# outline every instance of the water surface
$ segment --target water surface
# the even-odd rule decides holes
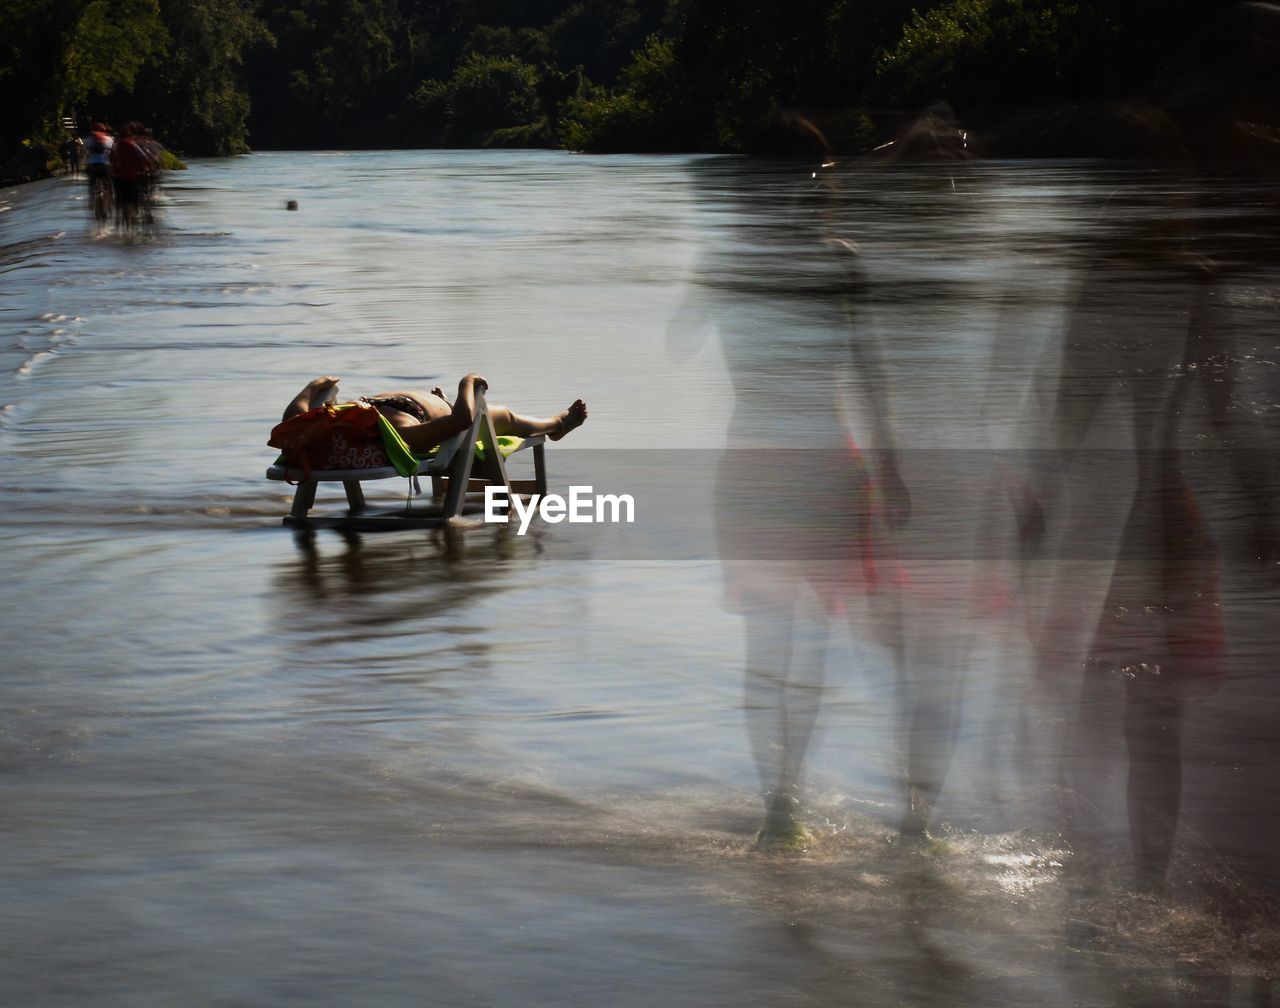
[[[64,178],[0,192],[0,529],[9,581],[0,605],[5,652],[0,744],[5,945],[0,993],[11,1004],[801,1004],[1159,1004],[1247,1004],[1271,967],[1276,864],[1274,581],[1251,560],[1252,505],[1215,437],[1203,391],[1188,398],[1177,440],[1222,557],[1221,601],[1232,660],[1225,681],[1186,707],[1183,795],[1168,894],[1152,898],[1129,886],[1124,746],[1117,729],[1073,750],[1081,688],[1074,656],[1052,683],[1036,678],[1025,626],[1046,602],[1018,581],[1012,513],[987,494],[992,465],[1055,449],[1043,426],[1087,272],[1156,205],[1182,225],[1178,244],[1220,265],[1209,286],[1237,336],[1233,418],[1246,417],[1254,469],[1266,471],[1275,446],[1276,287],[1268,187],[1245,175],[1192,184],[1153,169],[1069,162],[842,168],[833,192],[816,194],[807,166],[731,159],[591,157],[545,152],[276,153],[200,163],[166,180],[159,233],[136,243],[91,230],[82,185]],[[752,847],[763,811],[742,683],[750,615],[726,596],[725,514],[714,474],[791,466],[829,475],[853,436],[868,445],[888,416],[914,508],[895,548],[914,573],[913,640],[922,668],[950,667],[965,685],[957,745],[927,847],[893,843],[900,811],[891,660],[862,583],[832,608],[812,585],[795,589],[795,641],[817,643],[821,706],[805,765],[806,855],[763,855]],[[453,383],[468,370],[486,375],[492,400],[538,414],[587,398],[591,421],[548,455],[553,481],[636,495],[634,527],[540,526],[527,537],[492,531],[298,539],[280,526],[289,491],[264,479],[267,434],[287,400],[314,374],[338,374],[347,393]],[[1074,498],[1091,537],[1053,548],[1048,576],[1079,558],[1089,606],[1102,607],[1133,485],[1132,419],[1106,403],[1086,445],[1119,452],[1120,469],[1079,483],[1107,490]],[[818,544],[831,542],[831,476],[784,487],[750,506]],[[1164,328],[1138,292],[1181,290],[1157,253],[1142,259],[1142,280],[1093,295],[1119,321]],[[1061,829],[1062,782],[1081,759],[1104,797],[1085,848]],[[848,326],[875,336],[881,372],[847,361]],[[1097,696],[1099,722],[1119,721],[1119,694]],[[827,255],[832,237],[857,246],[838,268]],[[991,605],[968,606],[979,583]]]

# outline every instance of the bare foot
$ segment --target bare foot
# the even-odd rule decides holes
[[[548,436],[554,441],[558,441],[571,431],[582,425],[588,416],[588,411],[584,402],[580,399],[576,401],[557,418],[557,430]]]
[[[284,412],[285,419],[318,407],[333,399],[336,394],[336,389],[339,379],[333,376],[322,376],[314,379],[305,386],[294,398]]]
[[[336,388],[340,379],[334,376],[322,376],[315,379],[307,386],[311,390],[310,401],[310,408],[316,408],[334,399],[336,394]]]

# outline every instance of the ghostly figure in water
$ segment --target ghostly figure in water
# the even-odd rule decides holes
[[[696,285],[668,327],[672,352],[687,352],[713,324],[717,329],[735,395],[728,445],[717,467],[715,489],[717,539],[729,606],[743,615],[746,640],[745,701],[749,737],[762,784],[765,813],[758,844],[767,849],[804,849],[808,838],[800,813],[802,769],[821,707],[829,636],[840,621],[850,620],[856,638],[878,644],[896,683],[896,743],[904,764],[903,834],[924,836],[953,746],[957,688],[938,663],[912,663],[904,637],[902,601],[905,578],[894,556],[890,530],[907,519],[910,505],[897,465],[886,380],[873,329],[864,319],[866,279],[856,245],[835,235],[835,166],[818,131],[802,120],[793,124],[798,135],[811,139],[817,158],[703,163],[695,167],[711,202],[722,201],[724,234],[700,264]]]
[[[1235,472],[1260,517],[1272,513],[1265,453],[1250,449],[1255,440],[1247,412],[1233,402],[1239,358],[1214,263],[1193,251],[1194,185],[1180,129],[1160,110],[1132,106],[1120,111],[1130,135],[1161,165],[1108,199],[1060,342],[1055,380],[1037,400],[1048,440],[1032,490],[1044,534],[1036,561],[1045,590],[1035,638],[1037,668],[1046,691],[1075,691],[1078,699],[1060,748],[1067,832],[1081,854],[1098,854],[1115,818],[1127,822],[1134,884],[1151,892],[1164,888],[1181,809],[1183,721],[1188,702],[1212,692],[1228,673],[1228,660],[1220,596],[1220,556],[1196,492],[1192,445],[1214,444],[1211,434],[1225,434]],[[1085,858],[1080,862],[1106,864],[1109,857]],[[1268,539],[1265,519],[1256,538]]]

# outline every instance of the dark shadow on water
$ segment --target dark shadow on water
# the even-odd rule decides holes
[[[444,528],[427,531],[363,534],[357,532],[295,531],[296,555],[279,566],[275,576],[275,597],[282,607],[282,626],[296,625],[317,614],[354,632],[377,626],[383,633],[394,622],[414,623],[444,616],[484,596],[491,597],[523,583],[520,579],[531,577],[541,548],[537,536],[516,537],[506,526],[495,529]]]

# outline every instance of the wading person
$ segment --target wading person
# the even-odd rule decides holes
[[[84,139],[85,167],[91,211],[100,225],[105,225],[109,216],[112,200],[110,157],[116,141],[102,122],[95,122]]]
[[[884,716],[901,757],[903,810],[897,826],[903,837],[924,837],[951,758],[958,696],[954,667],[945,655],[928,653],[933,633],[908,633],[904,572],[895,555],[892,529],[905,521],[911,508],[898,470],[890,397],[876,333],[867,315],[867,277],[857,248],[837,235],[834,168],[824,137],[800,119],[784,126],[795,145],[821,155],[778,164],[706,166],[708,188],[738,200],[724,226],[730,230],[699,262],[698,283],[669,324],[669,347],[681,358],[691,355],[714,325],[735,394],[727,447],[716,467],[714,493],[716,537],[729,609],[742,614],[745,639],[744,702],[748,737],[761,785],[765,813],[756,844],[762,851],[801,852],[811,839],[803,821],[802,774],[826,693],[825,669],[833,635],[846,620],[855,641],[879,644],[893,684]]]
[[[1250,444],[1249,414],[1234,399],[1240,355],[1217,282],[1218,268],[1193,251],[1192,223],[1196,220],[1181,133],[1158,109],[1126,109],[1128,130],[1164,161],[1162,171],[1146,173],[1141,190],[1125,191],[1108,201],[1106,229],[1091,254],[1061,341],[1056,387],[1048,393],[1048,463],[1033,483],[1053,536],[1046,536],[1039,574],[1048,584],[1035,643],[1037,666],[1046,690],[1078,689],[1077,709],[1061,746],[1065,826],[1081,856],[1071,872],[1083,890],[1099,884],[1091,864],[1105,865],[1110,796],[1123,793],[1134,886],[1145,891],[1163,890],[1180,817],[1183,780],[1183,724],[1189,703],[1214,691],[1229,673],[1220,593],[1220,553],[1197,495],[1190,447],[1223,435],[1226,446]],[[1257,471],[1236,450],[1224,452],[1259,515],[1271,510]],[[1116,789],[1112,779],[1122,773],[1125,786]]]
[[[148,199],[158,170],[157,153],[147,144],[142,128],[139,123],[129,122],[122,128],[121,135],[110,152],[109,161],[118,217],[125,230],[135,230],[142,218],[144,199]]]

